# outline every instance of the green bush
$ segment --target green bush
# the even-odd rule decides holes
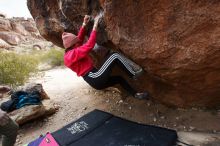
[[[59,66],[63,65],[63,61],[64,51],[62,50],[54,49],[50,49],[50,50],[40,57],[40,61],[42,62],[46,62],[52,66],[52,67]]]
[[[34,51],[28,54],[21,54],[0,52],[0,85],[3,84],[9,85],[14,87],[22,85],[29,79],[31,75],[38,72],[38,67],[39,63],[47,63],[53,67],[63,65],[63,60],[64,50],[52,49],[48,50],[50,51],[40,51],[34,52]]]
[[[28,55],[21,55],[14,53],[6,53],[0,52],[0,84],[5,84],[13,86],[17,86],[22,85],[28,80],[31,75],[31,73],[36,73],[37,71],[38,62],[37,59],[32,56]]]

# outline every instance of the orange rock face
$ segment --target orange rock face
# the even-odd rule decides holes
[[[107,45],[111,44],[112,47],[119,50],[134,61],[143,67],[146,72],[134,85],[141,90],[148,90],[156,100],[169,105],[181,107],[194,106],[203,106],[212,107],[220,105],[220,0],[197,0],[193,1],[189,0],[147,0],[88,0],[64,0],[54,1],[50,0],[46,1],[40,0],[28,0],[28,7],[37,24],[37,26],[42,36],[60,46],[62,46],[61,33],[65,30],[75,33],[77,32],[85,14],[95,14],[104,9],[104,23],[102,23],[98,36],[98,41]]]

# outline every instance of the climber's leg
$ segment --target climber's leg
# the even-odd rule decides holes
[[[122,68],[126,71],[129,76],[135,76],[135,72],[132,69],[127,63],[124,59],[125,58],[121,57],[119,53],[112,53],[106,60],[99,70],[95,69],[94,69],[88,73],[84,76],[83,77],[86,82],[96,89],[103,89],[107,87],[112,86],[116,84],[119,84],[125,89],[132,95],[137,98],[145,98],[149,95],[146,93],[137,93],[124,79],[124,78],[116,76],[117,77],[110,77],[111,71],[112,73],[112,68],[116,65],[120,66]],[[117,78],[118,80],[118,81],[116,80]]]
[[[132,69],[135,73],[134,78],[136,78],[142,74],[143,72],[143,71],[142,67],[137,64],[123,55],[121,54],[120,54],[129,65],[129,67],[130,65]]]
[[[135,71],[133,71],[133,70],[125,60],[120,54],[115,52],[115,53],[110,54],[108,58],[106,59],[104,63],[101,67],[97,72],[90,72],[88,76],[89,76],[93,78],[98,78],[98,77],[103,75],[104,74],[108,74],[108,76],[111,72],[113,67],[116,65],[120,66],[128,75],[132,77],[133,76],[135,76]]]
[[[105,83],[105,88],[113,86],[117,84],[120,84],[123,89],[125,89],[130,95],[135,96],[135,95],[137,92],[136,90],[132,88],[129,84],[123,77],[119,76],[110,76],[106,84]]]
[[[142,74],[143,72],[143,71],[142,67],[137,64],[120,53],[117,54],[120,55],[121,59],[122,57],[125,63],[126,61],[127,66],[128,64],[134,72],[136,74],[132,77],[136,78]],[[97,53],[101,54],[102,52],[102,57],[103,56],[106,56],[104,55],[103,54],[107,54],[110,53],[112,54],[117,52],[112,52],[111,50],[104,47],[100,45],[96,44],[93,50]]]

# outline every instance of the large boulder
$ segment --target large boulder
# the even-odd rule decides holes
[[[10,91],[12,89],[8,86],[6,86],[0,85],[0,94],[3,94]]]
[[[27,31],[31,33],[39,33],[33,20],[31,19],[29,19],[29,20],[21,22],[21,23],[25,29]]]
[[[40,35],[38,30],[36,27],[34,20],[31,18],[26,19],[22,17],[12,17],[14,18],[1,17],[1,13],[0,16],[0,48],[6,50],[15,50],[18,52],[22,52],[25,50],[27,53],[32,47],[34,42],[35,43],[44,43],[47,47],[51,48],[50,45],[46,45],[49,43],[41,36]]]
[[[24,26],[19,23],[11,21],[13,22],[11,22],[12,30],[17,33],[25,36],[29,34],[25,29]]]
[[[6,18],[6,15],[2,13],[0,13],[0,18]]]
[[[207,106],[212,107],[220,105],[220,25],[220,0],[204,0],[198,1],[184,0],[186,1],[178,0],[143,0],[141,1],[133,0],[62,0],[54,1],[50,0],[46,1],[42,0],[28,0],[28,7],[36,23],[38,29],[43,37],[62,47],[61,33],[65,30],[76,33],[82,22],[85,14],[92,14],[94,15],[104,9],[104,22],[100,27],[98,34],[98,42],[119,50],[125,55],[143,67],[146,72],[134,85],[141,90],[148,90],[153,98],[165,104],[184,107],[189,106]]]
[[[0,99],[4,97],[4,94],[9,93],[7,92],[11,91],[11,88],[8,86],[6,86],[0,85]]]
[[[10,46],[8,43],[1,39],[0,40],[0,48],[8,49]]]
[[[11,45],[18,45],[23,39],[24,38],[20,35],[16,33],[8,32],[0,32],[0,39],[4,40],[6,42]]]
[[[12,28],[9,20],[4,18],[0,18],[0,31],[10,31]]]
[[[17,110],[13,111],[14,112],[9,113],[9,116],[14,120],[20,125],[21,125],[30,121],[36,120],[38,118],[47,116],[55,113],[57,109],[53,101],[47,99],[42,101],[42,105],[32,105],[26,106]]]
[[[26,84],[26,85],[19,88],[18,90],[23,90],[21,91],[29,92],[38,91],[40,94],[40,96],[42,100],[45,99],[51,99],[49,97],[43,88],[42,84],[36,83],[28,83],[30,84]]]

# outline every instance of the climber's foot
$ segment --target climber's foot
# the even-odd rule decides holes
[[[135,75],[131,78],[136,79],[144,73],[143,69],[141,67],[139,70],[135,71]]]
[[[148,100],[150,98],[148,93],[146,92],[139,92],[135,94],[134,97],[138,99],[147,99]]]

